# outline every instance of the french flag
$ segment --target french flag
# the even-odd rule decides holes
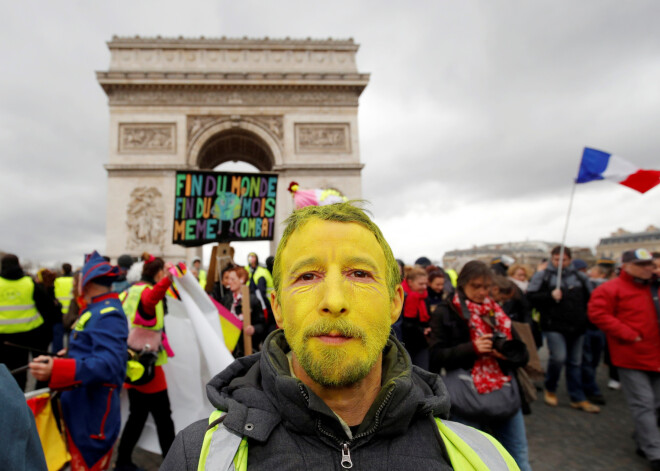
[[[616,182],[639,192],[644,193],[651,189],[660,183],[660,170],[644,170],[618,156],[594,149],[585,147],[580,166],[576,183],[585,183],[596,180],[608,180]]]

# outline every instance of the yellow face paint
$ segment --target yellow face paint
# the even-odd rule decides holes
[[[345,223],[313,219],[293,233],[281,255],[282,282],[279,304],[275,292],[271,296],[274,315],[299,363],[314,381],[324,386],[343,386],[355,383],[367,375],[379,357],[390,333],[390,326],[399,317],[403,296],[400,285],[394,298],[390,298],[386,278],[386,261],[382,249],[371,232],[357,223]]]

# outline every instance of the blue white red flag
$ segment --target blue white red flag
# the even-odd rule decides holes
[[[576,183],[584,183],[596,180],[606,180],[613,181],[630,188],[643,193],[651,189],[660,183],[660,170],[647,170],[641,169],[621,157],[591,148],[585,148],[583,154]]]

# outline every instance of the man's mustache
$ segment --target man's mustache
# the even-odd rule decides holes
[[[354,338],[362,340],[366,338],[366,333],[360,328],[344,320],[326,320],[324,319],[306,328],[303,335],[305,340],[314,337],[332,334],[341,336]]]

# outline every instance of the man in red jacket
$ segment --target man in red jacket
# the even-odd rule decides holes
[[[607,335],[612,363],[618,367],[624,393],[635,422],[635,440],[639,449],[649,461],[653,470],[660,470],[660,433],[656,420],[656,404],[660,403],[660,328],[659,324],[660,310],[657,299],[657,283],[651,284],[654,268],[651,254],[643,248],[624,252],[622,256],[622,269],[619,277],[601,285],[593,291],[588,307],[588,318]]]

